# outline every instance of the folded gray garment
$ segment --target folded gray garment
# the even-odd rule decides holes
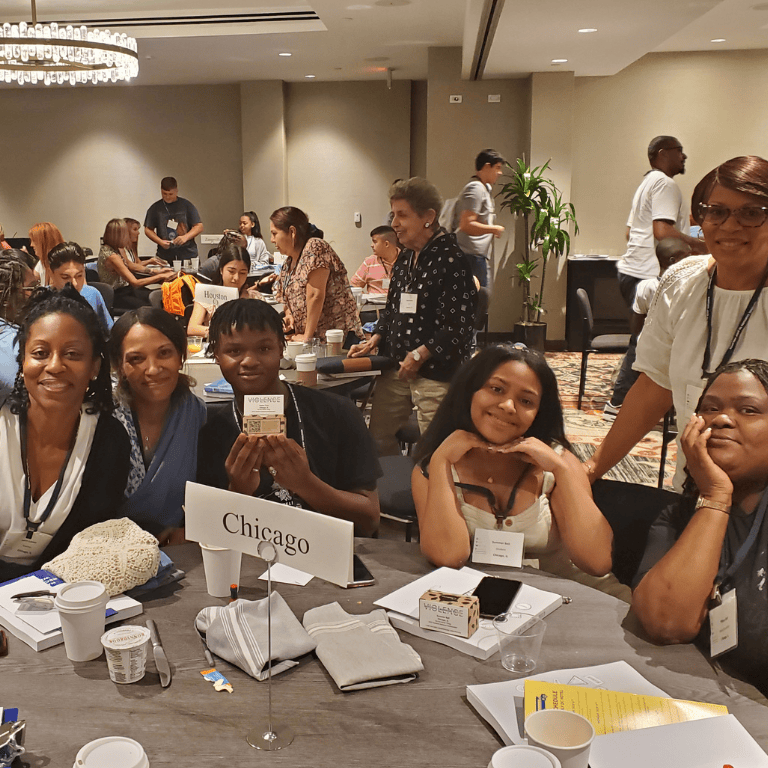
[[[195,627],[201,635],[205,635],[205,642],[211,652],[241,669],[258,680],[265,680],[267,676],[268,626],[267,611],[267,598],[257,601],[239,599],[225,606],[211,606],[200,611],[195,620]],[[309,636],[280,594],[273,591],[271,617],[272,630],[271,655],[273,676],[287,670],[298,663],[295,659],[315,649],[316,641]]]
[[[419,655],[408,645],[401,642],[397,633],[390,624],[384,610],[375,610],[365,615],[352,615],[345,612],[337,602],[312,609],[306,612],[303,618],[304,627],[317,643],[316,654],[341,691],[369,688],[407,682],[414,679],[423,668]]]

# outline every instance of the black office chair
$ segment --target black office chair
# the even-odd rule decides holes
[[[631,586],[644,552],[651,524],[666,507],[679,499],[679,495],[674,492],[651,486],[600,479],[593,484],[592,491],[595,503],[611,526],[614,538],[612,571],[621,583]]]
[[[576,293],[582,324],[582,354],[577,409],[581,410],[582,402],[585,390],[588,360],[589,354],[593,352],[626,352],[630,339],[630,334],[610,334],[594,336],[594,324],[590,301],[587,293],[583,288],[579,288]]]
[[[414,465],[410,456],[397,455],[380,457],[380,462],[383,474],[379,480],[377,488],[379,499],[381,517],[405,524],[405,542],[411,542],[414,524],[418,533],[416,512],[411,490],[411,474]]]
[[[88,281],[88,285],[99,291],[106,306],[110,317],[113,313],[114,293],[113,288],[107,284],[101,282],[95,281],[94,282]]]
[[[401,451],[405,455],[410,456],[412,452],[413,447],[418,441],[421,435],[415,410],[410,415],[408,422],[398,429],[395,436],[398,441]]]

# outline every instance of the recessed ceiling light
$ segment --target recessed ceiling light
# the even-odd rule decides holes
[[[310,79],[312,79],[316,77],[316,75],[312,74],[309,74],[305,75],[305,78]]]
[[[283,57],[288,57],[292,56],[292,53],[288,52],[282,52],[278,53],[278,56]]]
[[[582,28],[577,30],[579,31],[577,32],[584,34],[597,32],[597,28]]]
[[[562,64],[567,63],[568,59],[554,59],[550,62],[554,65]]]
[[[715,39],[711,39],[710,43],[722,43],[726,42],[726,39],[722,38],[717,38]]]

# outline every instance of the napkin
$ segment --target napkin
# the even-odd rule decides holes
[[[239,599],[225,606],[211,606],[200,611],[195,620],[195,627],[201,635],[205,635],[205,642],[210,651],[259,680],[267,679],[267,655],[268,643],[267,598],[257,601]],[[316,643],[307,633],[280,594],[273,591],[271,615],[272,633],[272,675],[280,674],[299,663],[293,659],[315,650]]]
[[[419,656],[409,645],[401,642],[396,632],[390,624],[384,610],[376,610],[364,615],[352,615],[345,612],[337,602],[311,609],[304,614],[303,625],[317,644],[316,653],[340,690],[347,691],[403,683],[413,680],[424,667]]]

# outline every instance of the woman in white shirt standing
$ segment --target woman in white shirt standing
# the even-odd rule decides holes
[[[273,263],[273,256],[268,250],[263,239],[257,214],[253,211],[246,211],[241,215],[238,226],[239,236],[234,240],[235,244],[244,247],[248,251],[251,261],[251,275],[266,265]],[[235,232],[231,230],[225,230],[225,234]]]
[[[668,269],[661,280],[639,340],[634,368],[640,372],[605,440],[584,467],[592,482],[616,464],[659,420],[674,403],[679,426],[685,425],[694,411],[708,375],[723,364],[749,358],[765,359],[768,334],[768,291],[763,290],[768,279],[768,161],[755,155],[730,159],[707,174],[694,189],[691,210],[702,231],[711,256],[692,256]],[[679,449],[675,488],[682,489],[684,456]]]

